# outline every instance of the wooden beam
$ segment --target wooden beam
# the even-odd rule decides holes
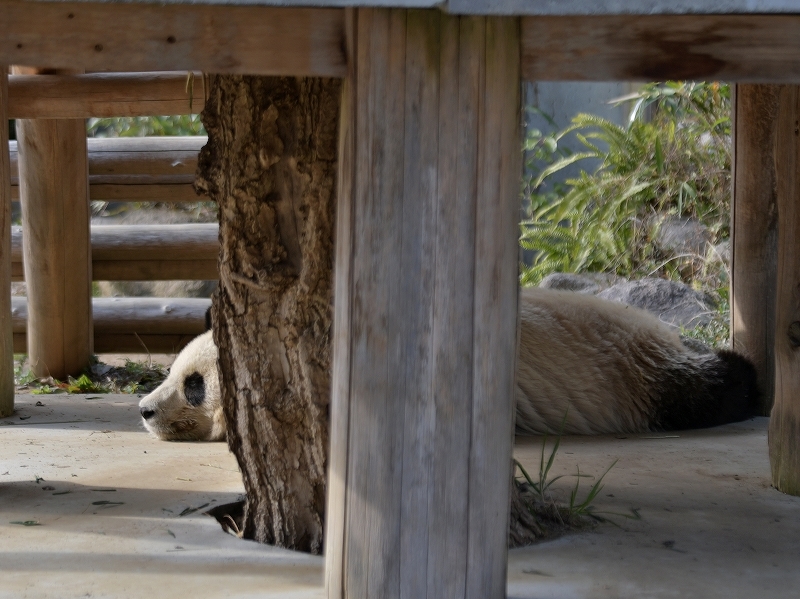
[[[539,17],[523,17],[522,22],[522,77],[531,80],[586,80],[596,81],[627,80],[706,79],[747,82],[800,82],[800,15],[719,15],[600,16],[596,15]]]
[[[96,353],[111,353],[124,352],[143,353],[147,351],[171,353],[179,351],[192,339],[205,331],[205,314],[211,303],[209,299],[186,298],[94,298],[92,303],[94,324],[94,345]],[[12,322],[14,338],[14,352],[27,353],[27,298],[15,296],[12,300]]]
[[[0,63],[0,417],[10,416],[14,409],[14,371],[10,296],[11,296],[12,262],[11,253],[11,201],[10,172],[8,142],[8,68]]]
[[[173,202],[198,202],[205,198],[194,191],[193,185],[198,153],[207,140],[206,136],[187,136],[169,137],[88,138],[90,199],[104,201]],[[19,192],[18,183],[17,142],[10,142],[12,199],[18,199]]]
[[[91,227],[92,272],[94,280],[213,280],[218,278],[217,258],[219,250],[218,224],[158,225],[95,225]],[[23,280],[23,231],[21,227],[13,227],[11,237],[12,280]]]
[[[768,441],[773,486],[786,493],[800,496],[800,379],[800,296],[797,291],[800,286],[800,127],[800,86],[781,86],[775,128],[774,156],[777,187],[778,232],[777,253],[777,280],[775,330],[775,400],[770,419]]]
[[[760,410],[762,415],[768,416],[773,404],[775,377],[775,296],[777,281],[778,216],[776,190],[774,148],[780,86],[741,84],[735,87],[733,113],[732,197],[731,212],[731,323],[732,345],[735,350],[750,357],[756,366],[762,396]]]
[[[519,104],[519,21],[514,18],[456,17],[437,12],[358,8],[348,12],[348,55],[353,56],[342,108],[337,244],[330,472],[326,518],[326,581],[329,598],[374,597],[433,597],[505,598],[518,284]]]
[[[190,80],[186,72],[153,72],[149,73],[100,73],[69,75],[12,75],[9,80],[9,117],[13,119],[115,117],[196,114],[202,111],[204,104],[204,80],[201,73],[196,73]]]
[[[0,63],[102,71],[188,71],[297,76],[344,76],[346,61],[343,51],[343,11],[339,9],[187,4],[165,4],[73,2],[21,2],[17,0],[0,0]]]
[[[89,228],[88,171],[85,121],[76,119],[28,120],[16,120],[19,157],[19,173],[22,216],[24,267],[29,307],[28,341],[31,369],[38,376],[52,376],[62,379],[69,375],[78,375],[87,367],[92,353],[91,304],[91,256]]]

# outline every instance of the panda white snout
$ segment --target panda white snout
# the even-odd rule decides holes
[[[144,427],[157,437],[164,440],[201,441],[225,440],[225,428],[220,399],[217,365],[217,351],[209,332],[193,340],[176,359],[166,380],[156,389],[140,401],[139,409]]]

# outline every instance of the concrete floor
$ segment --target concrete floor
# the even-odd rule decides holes
[[[242,541],[222,532],[215,520],[201,514],[205,508],[180,516],[186,509],[234,501],[243,490],[234,460],[223,443],[198,444],[158,442],[139,428],[136,396],[20,396],[16,415],[0,421],[0,597],[147,597],[322,597],[322,559]],[[788,497],[770,488],[766,444],[766,418],[708,431],[620,438],[563,438],[552,474],[601,473],[618,457],[595,504],[598,511],[626,513],[635,507],[642,520],[616,519],[618,526],[608,525],[510,553],[508,593],[513,598],[790,597],[800,596],[800,498]],[[538,468],[540,440],[519,440],[516,453],[531,473]],[[558,492],[566,496],[575,478],[562,478]],[[582,478],[582,497],[592,481]],[[35,520],[36,526],[12,524]]]

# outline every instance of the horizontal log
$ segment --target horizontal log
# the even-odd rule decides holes
[[[93,280],[98,281],[104,280],[113,281],[146,281],[169,280],[215,280],[219,278],[217,260],[159,260],[137,261],[93,261]]]
[[[198,153],[207,141],[207,136],[185,136],[161,137],[88,138],[90,199],[94,201],[179,202],[200,202],[204,198],[194,191],[193,185]],[[10,147],[12,186],[12,200],[19,200],[18,175],[18,155],[16,142],[12,141]]]
[[[531,80],[636,80],[653,81],[673,79],[719,80],[745,82],[800,82],[800,15],[746,15],[722,14],[714,15],[595,16],[532,16],[522,18],[522,77]]]
[[[136,116],[196,114],[203,110],[204,102],[203,76],[197,72],[192,80],[191,88],[187,87],[187,72],[154,72],[148,73],[97,73],[74,75],[13,75],[9,77],[9,117],[15,119],[112,117],[131,117]]]
[[[266,75],[342,77],[346,74],[346,60],[344,52],[344,11],[340,9],[187,4],[173,5],[133,3],[55,2],[30,2],[15,0],[0,0],[0,64],[31,65],[92,71],[193,71]]]
[[[93,280],[213,280],[218,278],[217,260],[218,254],[218,226],[214,224],[185,224],[181,225],[95,225],[91,226]],[[22,227],[12,227],[12,281],[23,281]]]
[[[94,349],[96,353],[130,352],[135,353],[172,353],[180,351],[191,339],[205,331],[205,313],[211,304],[209,299],[186,298],[94,298],[92,302],[94,334]],[[15,296],[12,300],[12,325],[14,337],[14,352],[26,354],[27,298]]]

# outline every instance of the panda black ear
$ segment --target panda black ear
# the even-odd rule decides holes
[[[205,313],[205,331],[208,331],[212,329],[212,306],[209,306]]]

